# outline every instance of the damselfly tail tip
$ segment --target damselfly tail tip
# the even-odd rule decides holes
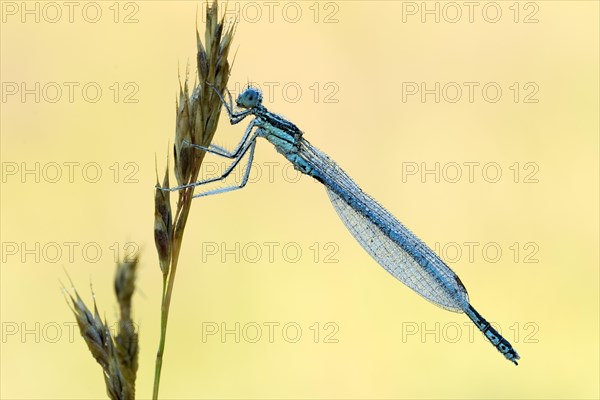
[[[514,353],[510,354],[510,357],[506,357],[517,366],[519,365],[517,361],[518,359],[519,361],[520,357],[513,348],[513,352]]]

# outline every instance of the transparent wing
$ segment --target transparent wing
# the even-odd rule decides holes
[[[367,252],[388,272],[426,299],[445,309],[456,312],[462,312],[470,305],[466,290],[455,273],[424,243],[378,203],[360,189],[336,163],[304,140],[300,148],[300,154],[313,168],[310,174],[323,182],[334,207],[347,228]]]

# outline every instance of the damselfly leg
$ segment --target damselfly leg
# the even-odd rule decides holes
[[[192,197],[199,197],[206,196],[210,194],[215,194],[238,189],[244,186],[247,182],[254,154],[254,150],[258,134],[256,131],[250,139],[245,142],[238,155],[231,164],[220,176],[199,181],[170,188],[160,188],[161,190],[168,191],[177,191],[185,189],[204,185],[220,181],[225,180],[237,166],[244,157],[247,152],[250,151],[250,157],[244,173],[244,176],[240,185],[233,185],[230,187],[222,188],[196,194]]]
[[[250,135],[251,131],[255,125],[256,120],[252,120],[248,126],[241,140],[234,150],[230,152],[223,148],[219,146],[213,145],[211,144],[208,148],[200,145],[191,143],[186,140],[182,141],[186,144],[196,149],[231,159],[234,159],[238,157],[247,140]]]
[[[254,156],[254,153],[256,145],[255,139],[250,145],[249,155],[247,164],[245,168],[243,177],[241,182],[237,185],[233,185],[208,191],[195,194],[192,198],[205,197],[210,195],[214,195],[237,190],[243,188],[247,184]],[[226,178],[235,166],[227,170],[219,179],[222,180]],[[242,156],[236,160],[237,164],[241,160]]]
[[[230,152],[220,146],[212,145],[208,147],[203,146],[184,140],[185,144],[195,149],[203,151],[223,157],[235,160],[225,170],[220,176],[191,183],[171,188],[161,188],[162,190],[173,191],[177,191],[192,187],[200,186],[220,181],[226,179],[249,151],[249,158],[240,184],[232,185],[195,194],[194,198],[223,193],[243,188],[247,183],[252,164],[258,131],[250,137],[252,130],[257,124],[254,118],[248,125],[242,138],[234,150]],[[219,91],[213,86],[207,83],[215,92],[219,97],[224,106],[227,111],[231,124],[236,124],[242,121],[246,117],[251,114],[251,110],[245,110],[241,112],[235,113],[233,109],[233,103],[231,93],[227,90],[229,100],[228,104]]]
[[[212,88],[214,92],[218,95],[226,110],[230,120],[230,124],[234,125],[242,121],[247,116],[252,114],[252,110],[248,109],[238,112],[234,112],[234,108],[231,93],[228,89],[226,89],[228,97],[229,102],[227,102],[217,88],[210,83],[206,82],[207,85]]]

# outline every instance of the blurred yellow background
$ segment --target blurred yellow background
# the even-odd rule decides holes
[[[467,317],[434,307],[391,277],[369,257],[344,228],[319,184],[296,175],[266,141],[259,142],[250,184],[242,191],[196,200],[188,225],[172,305],[160,397],[164,398],[599,398],[598,148],[599,3],[593,1],[481,2],[472,3],[335,1],[331,2],[229,2],[228,16],[239,15],[234,47],[237,51],[229,87],[236,93],[250,80],[264,89],[265,103],[300,126],[309,141],[330,155],[365,189],[447,260],[468,288],[473,305],[509,339],[522,357],[519,367],[511,366],[470,324]],[[55,2],[1,2],[1,154],[2,162],[1,373],[0,397],[7,399],[94,399],[106,396],[101,372],[79,335],[60,289],[68,271],[83,298],[91,305],[90,281],[100,310],[110,322],[118,317],[112,287],[115,259],[139,250],[141,257],[134,319],[139,323],[141,354],[137,385],[139,398],[150,398],[158,337],[161,278],[153,241],[153,192],[156,156],[162,172],[173,140],[178,77],[189,63],[192,81],[195,71],[195,23],[204,33],[202,2]],[[222,120],[215,142],[233,148],[245,129]],[[208,175],[224,165],[218,158],[207,158]]]

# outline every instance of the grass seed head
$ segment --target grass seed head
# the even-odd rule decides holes
[[[122,316],[126,317],[128,319],[130,318],[131,310],[131,299],[135,289],[136,270],[137,270],[138,261],[137,257],[130,261],[124,261],[117,264],[114,284],[115,292],[120,308]]]
[[[138,366],[139,340],[134,324],[131,318],[132,310],[131,300],[135,289],[135,284],[138,261],[137,257],[130,261],[124,261],[118,264],[114,282],[116,296],[120,307],[119,329],[115,341],[116,358],[120,367],[119,371],[122,375],[126,383],[125,387],[128,393],[131,392],[132,398],[135,393],[135,383]]]
[[[135,372],[137,368],[138,341],[137,334],[132,328],[123,336],[120,322],[119,334],[116,341],[112,337],[108,324],[100,316],[95,299],[93,312],[88,308],[79,295],[73,287],[74,296],[66,291],[70,307],[74,314],[79,327],[80,333],[94,358],[102,367],[107,393],[110,399],[117,400],[133,400],[135,393]],[[122,309],[128,309],[127,313],[131,315],[131,297],[134,287],[136,259],[131,263],[123,263],[123,270],[118,270],[115,285],[117,296]],[[127,325],[134,326],[128,316]],[[120,353],[125,353],[122,357]]]
[[[173,229],[173,223],[172,212],[170,202],[170,192],[161,190],[160,188],[169,188],[169,171],[167,167],[162,186],[158,183],[157,177],[157,187],[155,190],[155,212],[154,233],[155,243],[159,257],[160,268],[165,276],[168,274],[171,257],[171,240]]]
[[[176,128],[176,133],[174,147],[175,169],[175,175],[179,185],[185,185],[191,181],[193,170],[194,150],[187,143],[193,143],[191,128],[188,82],[187,77],[183,87],[180,87],[179,99],[177,103]]]
[[[72,304],[71,308],[75,316],[81,335],[93,356],[103,369],[107,369],[110,361],[110,351],[112,347],[112,340],[109,329],[102,321],[99,315],[94,300],[94,315],[89,309],[83,301],[76,290],[73,289],[75,296],[68,294]]]

